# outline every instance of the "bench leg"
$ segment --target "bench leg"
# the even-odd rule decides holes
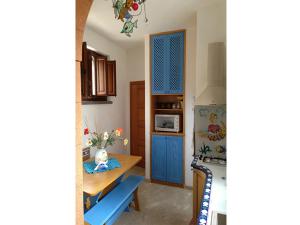
[[[126,212],[130,212],[130,208],[131,207],[127,206],[124,211]]]
[[[134,201],[135,209],[136,211],[140,211],[139,203],[138,198],[138,187],[134,192]]]

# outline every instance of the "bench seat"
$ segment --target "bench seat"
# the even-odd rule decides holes
[[[139,185],[144,179],[144,177],[140,176],[131,175],[117,186],[102,199],[94,206],[84,214],[84,220],[91,225],[109,225],[113,224],[122,213],[126,209],[130,203],[134,198],[133,192],[137,189]]]

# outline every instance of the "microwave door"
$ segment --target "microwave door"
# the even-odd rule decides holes
[[[165,131],[174,132],[178,132],[178,126],[176,121],[178,120],[175,115],[156,115],[155,128],[158,131]]]
[[[162,126],[164,128],[170,129],[174,129],[174,123],[171,118],[166,117],[163,121]]]

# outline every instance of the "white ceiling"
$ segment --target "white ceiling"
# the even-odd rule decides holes
[[[144,13],[138,17],[138,28],[134,30],[130,37],[127,37],[124,33],[120,33],[123,27],[123,23],[119,20],[115,19],[112,4],[112,0],[94,0],[87,19],[87,26],[98,33],[117,43],[121,47],[128,49],[143,43],[145,34],[154,33],[175,29],[179,29],[185,27],[185,24],[193,18],[196,14],[197,9],[213,2],[221,1],[223,0],[146,0],[146,11],[148,20],[148,24],[144,22]],[[136,17],[132,20],[135,21]]]

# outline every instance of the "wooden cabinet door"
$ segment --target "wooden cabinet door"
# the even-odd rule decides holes
[[[157,94],[182,94],[183,92],[184,80],[183,76],[184,72],[184,32],[177,32],[168,34],[153,36],[151,38],[151,58],[152,66],[151,64],[152,77],[152,93]]]
[[[166,89],[168,93],[173,94],[181,94],[183,93],[183,89],[184,59],[184,32],[176,32],[178,33],[173,33],[168,35],[167,54],[168,54],[167,59],[167,71],[168,76],[167,77]]]
[[[166,136],[154,135],[152,137],[152,156],[151,160],[152,164],[151,168],[152,172],[151,174],[153,179],[162,181],[166,181],[166,162],[167,158],[166,153]]]
[[[183,180],[183,137],[169,136],[167,137],[166,138],[166,152],[167,158],[166,165],[167,163],[166,170],[166,181],[169,182],[180,184],[182,184]]]
[[[167,48],[168,40],[166,35],[161,35],[157,36],[152,36],[151,39],[151,60],[152,92],[154,94],[166,94],[166,88],[165,83],[166,85],[167,71],[167,63],[166,65],[168,53],[167,52]]]
[[[97,55],[95,57],[95,69],[96,81],[95,79],[96,85],[96,95],[99,96],[106,96],[107,94],[107,79],[106,68],[107,62],[106,57],[105,57]]]
[[[107,95],[110,96],[116,96],[116,61],[114,60],[112,61],[107,61]]]

